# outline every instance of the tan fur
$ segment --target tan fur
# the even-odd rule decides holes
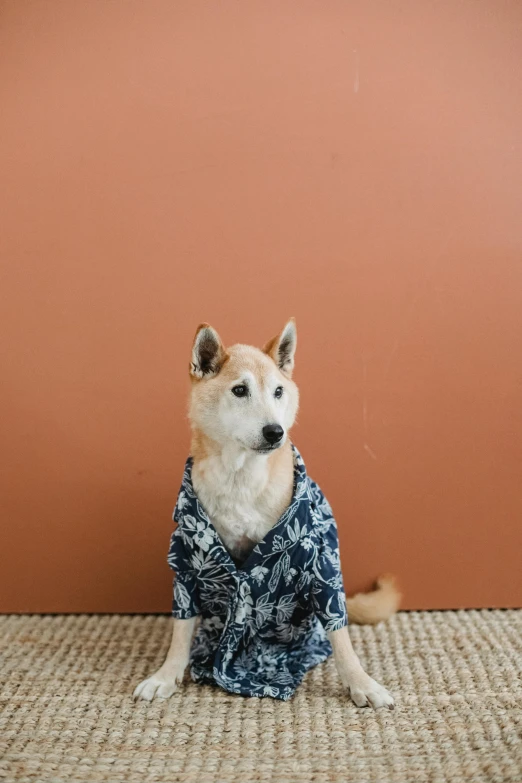
[[[295,420],[299,399],[298,388],[292,380],[296,342],[295,320],[291,319],[280,333],[266,344],[263,350],[241,344],[225,349],[217,333],[207,324],[201,324],[196,333],[190,366],[192,384],[189,413],[192,429],[191,453],[193,458],[192,477],[195,491],[225,546],[236,560],[243,561],[279,519],[291,500],[293,488],[293,458],[288,433]],[[393,707],[393,700],[388,692],[365,673],[352,647],[347,627],[329,634],[341,682],[358,706]],[[165,662],[159,671],[136,687],[134,697],[150,700],[156,696],[166,698],[174,692],[188,662],[190,643],[195,625],[194,621],[174,619],[172,643]],[[375,623],[388,618],[398,608],[400,597],[393,578],[388,575],[379,579],[377,590],[347,599],[349,617],[353,622]],[[276,424],[284,430],[282,440],[268,453],[263,427],[267,424]],[[233,391],[238,384],[248,388],[248,395],[241,401]],[[276,388],[282,388],[282,395],[276,399]]]
[[[358,624],[374,624],[389,619],[399,608],[402,596],[397,586],[396,578],[390,574],[384,574],[376,581],[376,589],[368,593],[359,593],[347,599],[346,603],[350,622]]]

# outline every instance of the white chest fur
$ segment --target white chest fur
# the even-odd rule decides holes
[[[277,522],[289,501],[288,492],[288,482],[275,480],[269,469],[267,457],[257,455],[243,454],[221,454],[217,456],[210,456],[194,463],[192,471],[193,486],[214,527],[217,531],[224,545],[234,558],[240,561],[244,560],[255,546]]]

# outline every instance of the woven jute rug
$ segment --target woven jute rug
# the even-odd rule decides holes
[[[216,687],[195,685],[188,680],[170,700],[135,704],[130,696],[136,683],[161,664],[168,645],[169,618],[162,616],[9,616],[0,617],[1,655],[0,680],[0,779],[7,781],[91,781],[229,783],[240,781],[387,783],[522,781],[522,610],[402,613],[380,627],[351,627],[354,645],[368,671],[392,691],[396,699],[396,711],[357,709],[342,692],[332,659],[310,672],[291,702],[228,695]]]

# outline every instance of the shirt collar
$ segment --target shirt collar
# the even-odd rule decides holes
[[[193,459],[191,455],[186,461],[182,484],[173,516],[183,534],[191,540],[193,545],[209,553],[213,559],[225,565],[230,571],[249,570],[270,553],[279,551],[284,544],[288,545],[296,541],[295,526],[290,529],[289,522],[293,522],[297,517],[302,524],[298,527],[300,537],[308,532],[311,523],[309,511],[310,489],[304,462],[296,446],[291,444],[294,466],[294,489],[291,502],[277,522],[268,532],[262,541],[257,544],[241,568],[237,568],[230,554],[226,549],[195,492],[192,482]]]

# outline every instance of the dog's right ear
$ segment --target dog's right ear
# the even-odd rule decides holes
[[[226,353],[220,338],[216,331],[209,324],[203,323],[197,329],[193,345],[190,367],[190,373],[192,377],[200,379],[213,377],[218,373],[226,358]]]

